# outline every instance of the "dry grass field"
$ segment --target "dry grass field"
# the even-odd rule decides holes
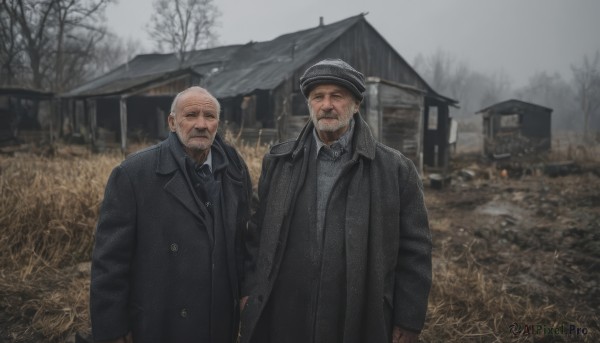
[[[515,177],[501,173],[497,165],[482,161],[475,155],[454,155],[451,185],[441,190],[432,189],[425,179],[425,190],[434,243],[434,278],[426,327],[421,336],[424,342],[599,342],[600,336],[600,149],[579,148],[563,143],[561,149],[546,157],[546,161],[571,159],[580,167],[564,176],[550,177],[543,174],[541,167],[528,174]],[[85,149],[60,145],[48,156],[33,152],[0,154],[0,319],[0,342],[74,342],[77,333],[85,337],[89,332],[88,298],[89,284],[89,266],[94,228],[106,181],[110,172],[123,158],[119,153],[91,154]],[[256,184],[265,146],[241,145],[240,150],[248,164]],[[471,170],[468,178],[464,170]]]

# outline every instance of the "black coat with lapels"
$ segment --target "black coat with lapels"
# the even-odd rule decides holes
[[[214,230],[208,230],[202,211],[203,204],[194,191],[186,174],[183,149],[176,135],[172,133],[165,141],[130,156],[114,169],[108,181],[98,221],[93,254],[90,304],[93,335],[96,341],[114,339],[132,331],[134,342],[199,342],[207,339],[207,330],[212,331],[210,341],[226,343],[236,341],[239,318],[239,285],[243,276],[242,244],[249,213],[251,183],[246,165],[239,155],[217,135],[211,151],[221,155],[221,169],[215,171],[215,178],[220,189],[220,199],[216,207],[221,215],[215,215]],[[215,257],[210,254],[221,232],[223,254],[220,268],[226,268],[231,286],[232,308],[222,308],[233,323],[215,323],[209,328],[211,301],[211,273]],[[231,330],[217,329],[214,324],[228,326]]]

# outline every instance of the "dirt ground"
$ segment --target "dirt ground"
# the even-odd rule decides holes
[[[530,161],[486,161],[476,154],[455,156],[452,161],[450,185],[436,190],[425,180],[425,191],[434,242],[434,277],[445,259],[467,253],[472,255],[471,262],[506,293],[517,294],[528,300],[543,313],[545,307],[553,307],[559,312],[570,313],[579,319],[577,327],[586,330],[588,334],[584,341],[600,341],[598,318],[600,305],[600,163],[555,165]],[[550,322],[537,324],[556,328],[563,324],[560,318],[546,318]],[[506,319],[520,325],[521,332],[528,323],[520,323],[521,318]],[[504,338],[508,341],[511,337],[507,326]]]

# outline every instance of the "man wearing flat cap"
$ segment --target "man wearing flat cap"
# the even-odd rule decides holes
[[[258,193],[260,205],[247,230],[253,239],[247,248],[246,276],[243,288],[241,342],[266,343],[360,343],[416,342],[424,324],[431,281],[431,240],[421,181],[413,163],[399,152],[376,141],[358,111],[365,89],[364,76],[344,61],[327,59],[310,66],[300,79],[301,89],[306,98],[311,118],[297,139],[273,146],[264,158]]]

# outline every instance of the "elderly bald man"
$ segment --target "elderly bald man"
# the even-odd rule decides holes
[[[191,87],[178,94],[173,101],[168,121],[171,132],[167,139],[156,145],[131,155],[113,170],[107,184],[97,226],[93,254],[90,299],[93,337],[96,342],[215,342],[230,343],[236,341],[239,327],[239,311],[240,283],[243,276],[243,239],[249,214],[249,202],[252,188],[247,167],[234,148],[224,142],[218,133],[220,104],[205,88]]]

